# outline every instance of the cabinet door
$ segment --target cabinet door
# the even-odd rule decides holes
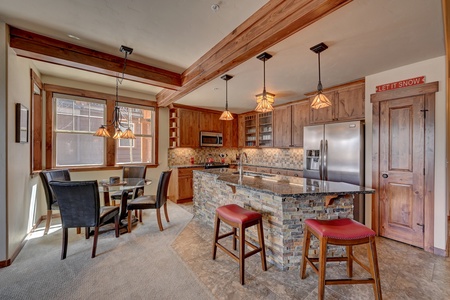
[[[257,114],[255,113],[251,113],[253,114],[248,114],[244,116],[244,147],[256,147],[257,145],[258,132],[257,121]]]
[[[354,87],[337,91],[336,103],[337,103],[335,110],[336,118],[339,120],[355,120],[364,119],[365,115],[365,111],[364,94],[365,92],[364,85],[360,85],[355,87]]]
[[[269,174],[271,173],[271,169],[266,167],[258,167],[257,166],[256,171],[260,173],[265,173]]]
[[[194,148],[199,147],[199,113],[200,112],[186,109],[179,109],[179,121],[180,143],[180,147],[190,147]]]
[[[245,116],[243,115],[239,115],[238,118],[238,147],[241,148],[245,147]]]
[[[309,125],[309,116],[310,106],[308,101],[304,101],[299,103],[298,103],[291,106],[292,114],[291,113],[292,119],[291,127],[292,133],[292,141],[291,146],[298,147],[303,147],[303,127]]]
[[[273,116],[272,112],[267,112],[265,113],[259,113],[258,116],[258,124],[257,128],[258,136],[258,146],[261,147],[273,147]]]
[[[223,146],[231,148],[231,147],[235,148],[238,147],[238,118],[236,118],[230,121],[220,121],[223,122]]]
[[[332,105],[330,106],[325,108],[317,109],[310,108],[310,123],[324,123],[331,122],[334,120],[335,98],[335,94],[337,94],[333,91],[334,92],[328,92],[323,94],[331,101]],[[315,96],[311,96],[308,104],[312,103]]]
[[[298,170],[300,171],[287,170],[286,173],[287,176],[299,177],[303,177],[303,171]]]
[[[280,107],[276,107],[273,112],[273,133],[274,147],[280,147],[278,148],[289,147],[291,144],[291,106],[284,106]],[[307,111],[308,116],[309,111]]]
[[[199,112],[199,123],[200,131],[215,132],[222,132],[223,128],[222,129],[223,121],[219,120],[221,114],[219,113],[205,112]]]
[[[287,175],[287,173],[288,171],[283,169],[273,168],[271,168],[271,172],[272,174],[283,175]]]

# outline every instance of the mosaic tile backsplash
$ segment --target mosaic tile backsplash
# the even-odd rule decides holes
[[[247,148],[243,149],[233,148],[201,148],[197,149],[189,148],[168,149],[168,160],[169,166],[184,165],[189,165],[192,157],[194,158],[194,164],[201,164],[207,161],[210,156],[217,162],[220,162],[223,157],[225,163],[234,163],[236,160],[236,155],[243,150],[243,151],[247,153],[248,160],[247,164],[254,165],[278,168],[295,169],[303,170],[303,149],[299,148],[285,149],[272,148],[256,149]]]

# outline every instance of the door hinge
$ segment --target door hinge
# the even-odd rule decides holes
[[[419,110],[424,113],[424,120],[426,118],[426,114],[428,111],[428,109],[422,109],[424,110]]]
[[[417,225],[422,227],[422,232],[424,232],[424,228],[425,228],[424,224],[417,223]]]

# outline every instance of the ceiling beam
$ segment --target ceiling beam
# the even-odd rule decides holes
[[[123,72],[124,57],[119,57],[54,39],[26,31],[10,26],[10,47],[14,49],[17,55],[28,58],[64,66],[115,77]],[[173,90],[181,87],[181,76],[180,74],[127,59],[127,65],[124,76],[125,79]]]
[[[156,97],[159,106],[167,106],[208,82],[227,72],[272,46],[348,3],[353,0],[271,0],[240,25],[181,74],[182,86],[176,90],[162,90]]]

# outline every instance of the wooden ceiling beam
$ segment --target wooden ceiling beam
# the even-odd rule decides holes
[[[156,97],[159,106],[167,106],[208,82],[227,72],[272,46],[348,3],[353,0],[271,0],[228,35],[186,70],[182,75],[182,87],[176,90],[162,90]]]
[[[10,47],[14,49],[17,55],[28,58],[64,66],[115,77],[122,73],[124,60],[124,57],[115,56],[47,37],[26,31],[10,26]],[[125,79],[156,86],[171,90],[177,89],[181,87],[181,75],[177,73],[130,60],[127,59],[127,65],[124,76]]]

